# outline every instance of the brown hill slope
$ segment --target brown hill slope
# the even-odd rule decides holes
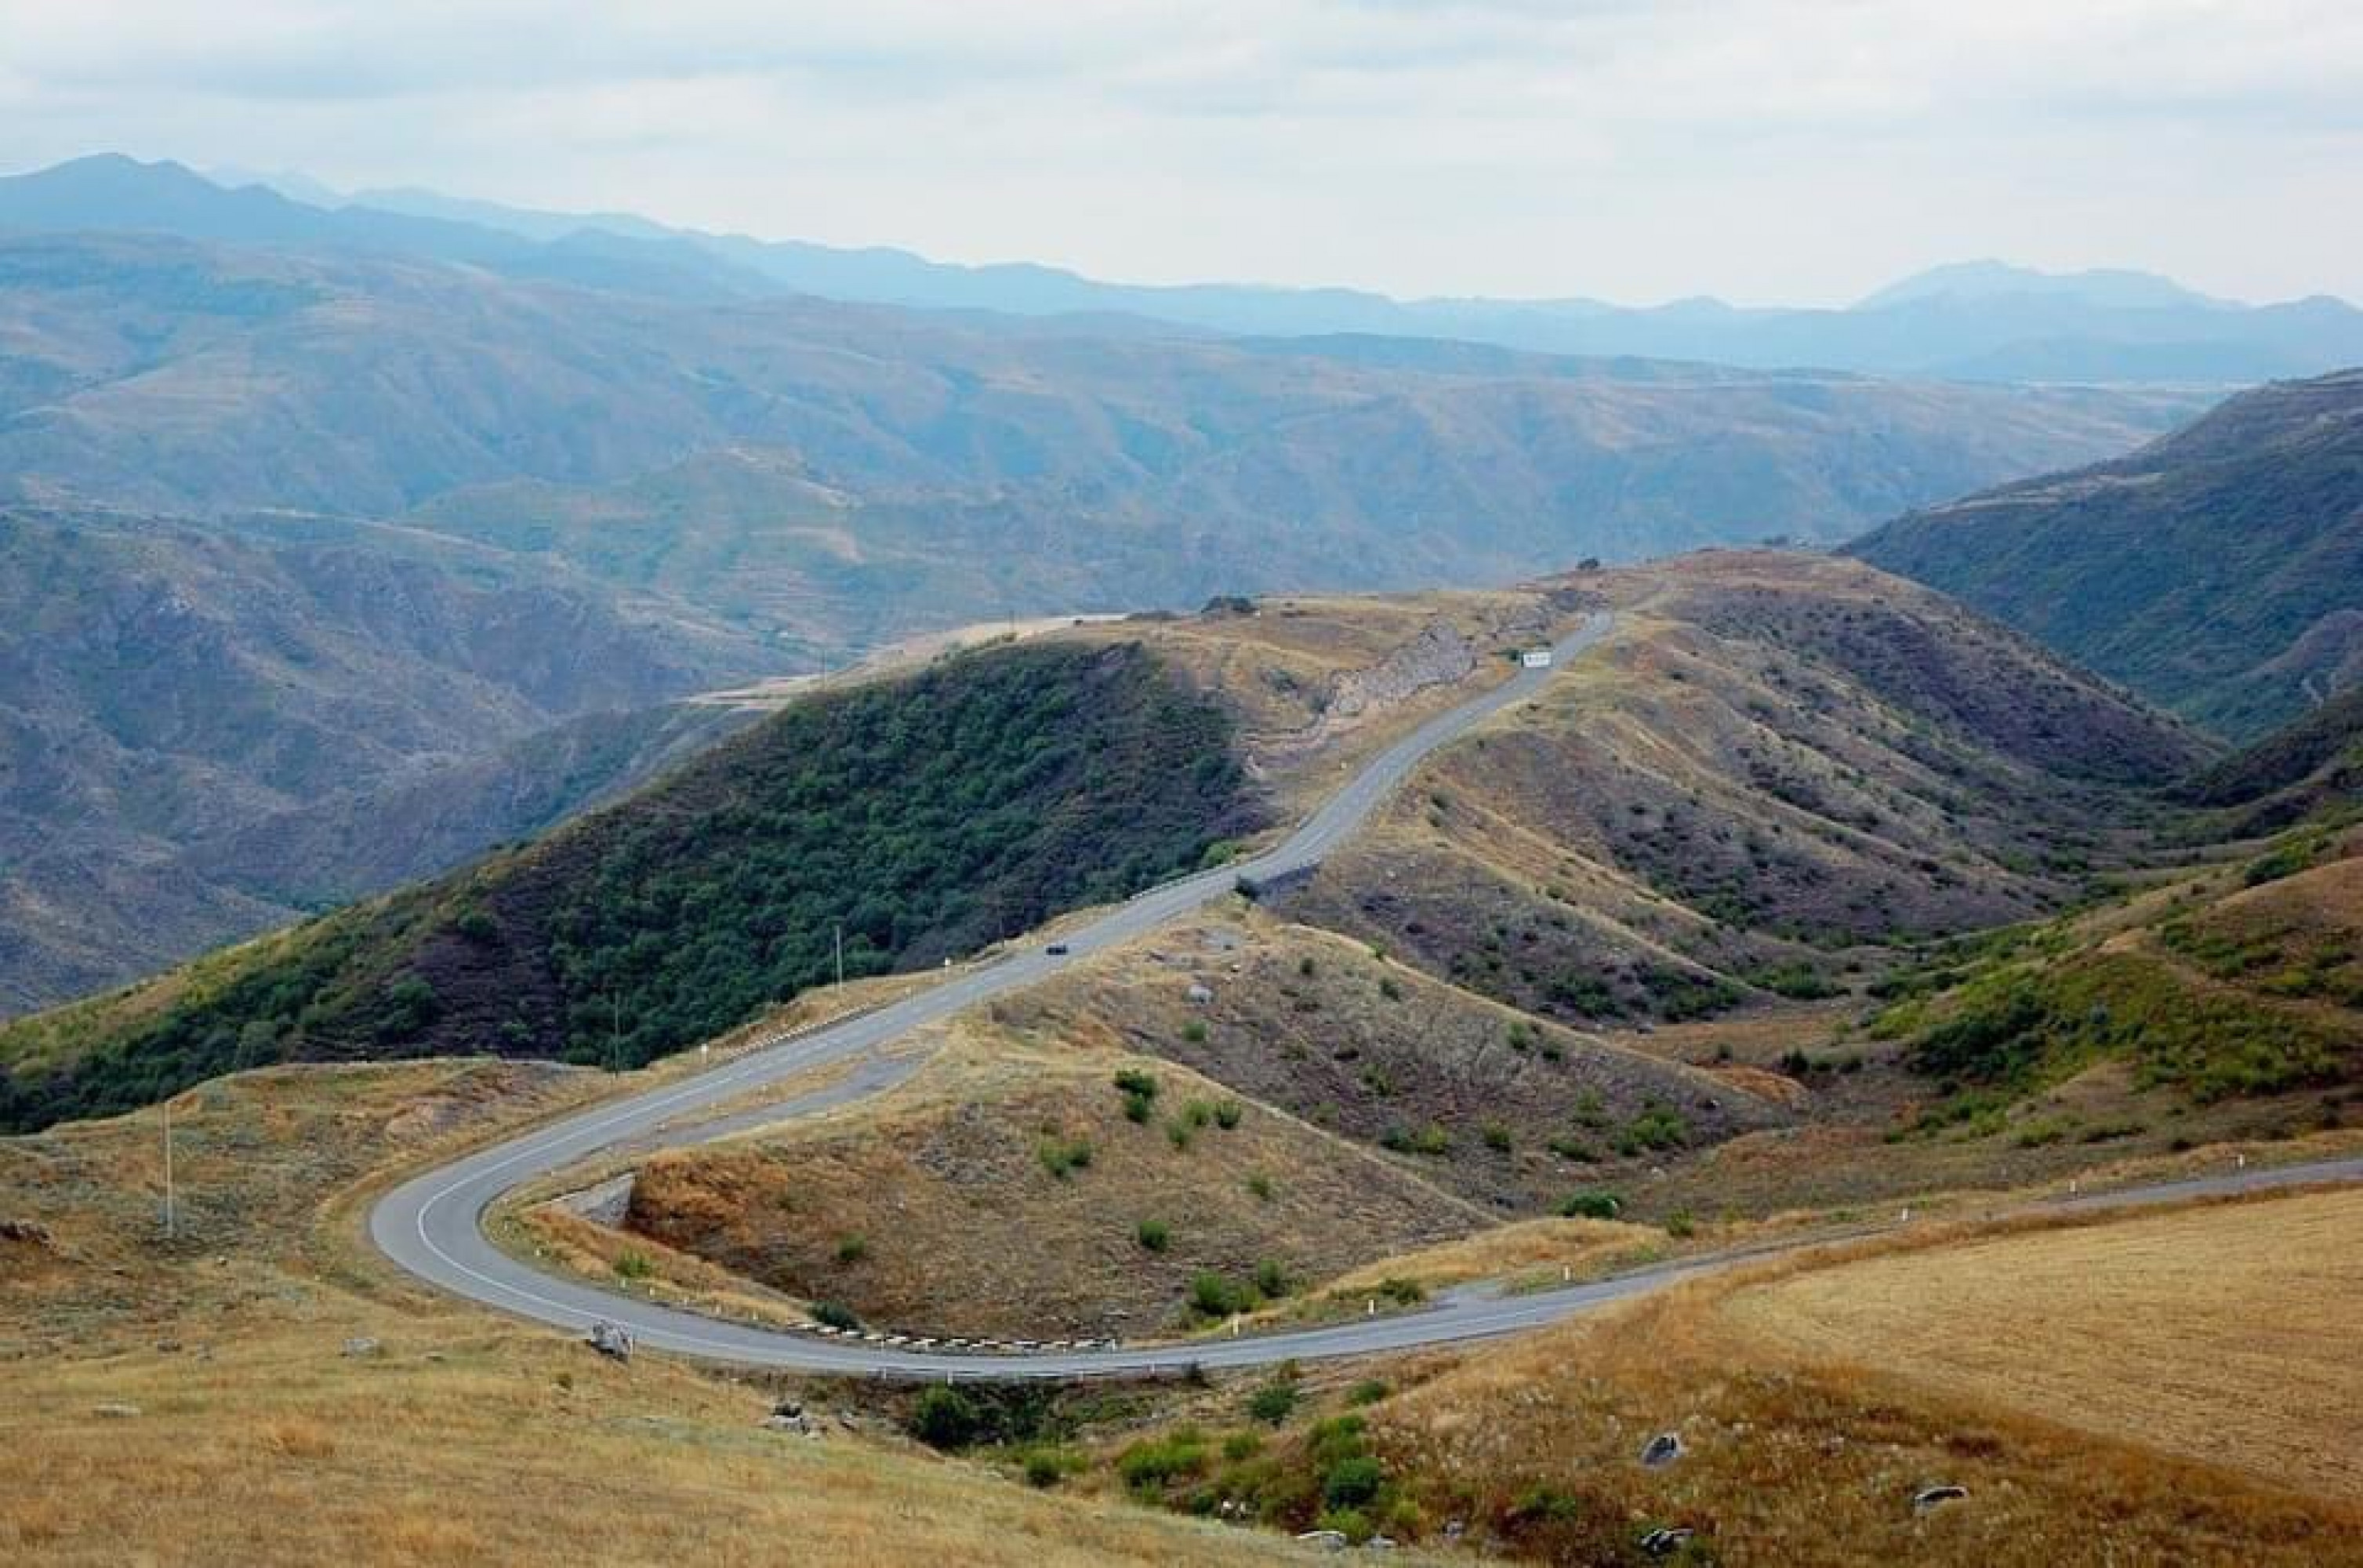
[[[1710,554],[1578,581],[1623,617],[1608,646],[1532,703],[1438,758],[1378,825],[1283,900],[1291,916],[1355,935],[1489,995],[1561,1018],[1681,1018],[1729,1006],[1755,989],[1809,994],[1832,983],[1845,948],[2020,919],[2058,904],[2112,848],[2135,787],[2174,780],[2207,751],[2191,734],[1935,595],[1846,562],[1793,555]]]
[[[622,603],[604,586],[465,547],[352,524],[280,522],[241,528],[105,514],[0,511],[0,1015],[56,1002],[275,924],[317,900],[374,891],[547,824],[715,726],[716,717],[664,714],[663,700],[770,667],[772,655],[751,639],[667,607]],[[403,796],[436,800],[432,831],[396,838],[388,822],[417,821]]]

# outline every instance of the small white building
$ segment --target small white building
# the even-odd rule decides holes
[[[1550,667],[1553,662],[1553,651],[1548,647],[1525,650],[1521,654],[1521,662],[1524,668],[1536,669]]]

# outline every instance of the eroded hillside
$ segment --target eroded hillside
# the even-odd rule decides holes
[[[1827,995],[1851,973],[1849,950],[2025,918],[2071,896],[2094,867],[2113,862],[2142,785],[2162,786],[2208,753],[2191,733],[1933,595],[1846,562],[1792,555],[1709,554],[1659,568],[1600,573],[1582,590],[1619,607],[1618,631],[1604,649],[1523,708],[1438,758],[1377,826],[1282,901],[1291,916],[1359,936],[1481,993],[1565,1020],[1679,1019],[1721,1012],[1752,996]]]

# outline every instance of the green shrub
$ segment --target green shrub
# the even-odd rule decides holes
[[[2252,887],[2295,874],[2309,868],[2313,864],[2318,850],[2318,840],[2309,835],[2284,841],[2247,865],[2243,873],[2244,884]]]
[[[1138,1495],[1157,1492],[1177,1481],[1196,1477],[1205,1470],[1209,1456],[1206,1441],[1194,1429],[1184,1428],[1163,1437],[1137,1441],[1121,1451],[1116,1462],[1116,1472],[1126,1486]]]
[[[1383,1468],[1375,1457],[1368,1454],[1359,1454],[1340,1460],[1329,1467],[1323,1480],[1323,1498],[1331,1508],[1353,1508],[1370,1502],[1377,1496],[1384,1480]]]
[[[1170,1236],[1169,1227],[1162,1221],[1148,1219],[1138,1222],[1136,1232],[1137,1243],[1143,1249],[1153,1253],[1162,1253],[1169,1250]]]
[[[1579,1498],[1548,1485],[1537,1484],[1525,1488],[1517,1495],[1509,1510],[1512,1517],[1518,1519],[1563,1523],[1575,1521],[1582,1517],[1584,1510]]]
[[[638,1281],[652,1276],[656,1272],[654,1264],[647,1255],[636,1250],[627,1249],[618,1253],[613,1262],[613,1270],[620,1277],[628,1281]]]
[[[1269,1203],[1274,1198],[1274,1185],[1269,1175],[1261,1173],[1249,1173],[1245,1184],[1247,1190],[1259,1201]]]
[[[1415,1132],[1398,1128],[1390,1128],[1381,1138],[1381,1146],[1392,1151],[1439,1157],[1448,1153],[1451,1147],[1450,1134],[1439,1125],[1432,1123]]]
[[[1291,1294],[1292,1283],[1282,1265],[1275,1260],[1266,1259],[1259,1262],[1254,1272],[1255,1289],[1263,1296],[1270,1299],[1279,1299]]]
[[[1240,1102],[1234,1099],[1226,1099],[1218,1103],[1215,1108],[1215,1118],[1217,1126],[1226,1130],[1236,1129],[1242,1122],[1244,1111]]]
[[[1189,1292],[1189,1304],[1194,1312],[1207,1318],[1224,1318],[1250,1310],[1256,1303],[1248,1286],[1213,1271],[1202,1271],[1193,1277]]]
[[[865,1237],[859,1234],[849,1234],[838,1240],[835,1251],[836,1260],[841,1265],[851,1265],[862,1261],[868,1256],[868,1244]]]
[[[930,1385],[919,1394],[907,1423],[912,1435],[932,1447],[947,1451],[964,1447],[976,1440],[980,1429],[980,1413],[976,1403],[963,1391],[948,1385]]]
[[[1648,993],[1659,1014],[1670,1021],[1681,1021],[1712,1016],[1738,1005],[1744,998],[1738,988],[1725,980],[1664,966],[1644,965],[1636,971],[1636,978]]]
[[[1826,998],[1843,995],[1845,987],[1832,981],[1811,963],[1798,960],[1759,971],[1749,977],[1751,983],[1759,988],[1791,999],[1807,1000]]]
[[[1514,1140],[1512,1130],[1505,1124],[1496,1121],[1485,1123],[1480,1134],[1486,1148],[1497,1153],[1508,1153],[1513,1150]]]
[[[1119,1069],[1114,1075],[1114,1084],[1124,1095],[1153,1101],[1159,1091],[1159,1082],[1154,1074],[1145,1070],[1135,1068]]]
[[[813,1321],[823,1326],[848,1332],[860,1332],[863,1326],[858,1316],[846,1307],[831,1301],[819,1301],[812,1304],[809,1314]]]
[[[1080,1455],[1057,1448],[1035,1448],[1026,1451],[1023,1460],[1023,1473],[1027,1485],[1037,1489],[1046,1489],[1058,1485],[1066,1476],[1085,1468],[1085,1462]]]
[[[1382,1401],[1390,1392],[1389,1385],[1382,1381],[1372,1379],[1358,1383],[1347,1394],[1347,1402],[1352,1407],[1365,1407]]]
[[[1616,1140],[1616,1148],[1620,1154],[1629,1158],[1646,1151],[1658,1151],[1683,1146],[1689,1140],[1690,1129],[1686,1119],[1670,1107],[1653,1101],[1626,1125]]]
[[[1037,1145],[1037,1158],[1044,1169],[1055,1178],[1063,1181],[1069,1179],[1072,1172],[1089,1167],[1093,1157],[1093,1148],[1088,1140],[1078,1137],[1070,1139],[1054,1135],[1044,1137]]]
[[[1622,1213],[1622,1201],[1616,1195],[1603,1191],[1588,1191],[1573,1194],[1560,1202],[1557,1211],[1563,1218],[1584,1218],[1607,1220],[1615,1218]]]
[[[1182,1032],[1183,1040],[1188,1043],[1196,1044],[1204,1043],[1209,1035],[1205,1024],[1203,1020],[1193,1018],[1184,1023]]]
[[[1277,1380],[1259,1385],[1249,1398],[1248,1413],[1252,1418],[1272,1426],[1281,1425],[1296,1408],[1300,1396],[1297,1387],[1292,1383]]]

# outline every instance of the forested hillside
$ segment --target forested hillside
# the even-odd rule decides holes
[[[849,976],[928,964],[1018,931],[1065,907],[1115,897],[1200,862],[1221,839],[1258,821],[1221,707],[1180,684],[1137,645],[1030,645],[952,659],[904,680],[854,688],[797,703],[619,805],[449,876],[198,961],[139,987],[0,1029],[8,1126],[118,1110],[227,1069],[281,1061],[481,1052],[637,1064],[714,1035],[830,974],[838,925]]]
[[[2363,677],[2363,370],[2272,385],[2236,396],[2190,427],[2120,461],[2019,483],[1899,518],[1847,548],[1876,565],[1931,584],[2035,635],[2058,651],[2232,738],[2253,739]]]

